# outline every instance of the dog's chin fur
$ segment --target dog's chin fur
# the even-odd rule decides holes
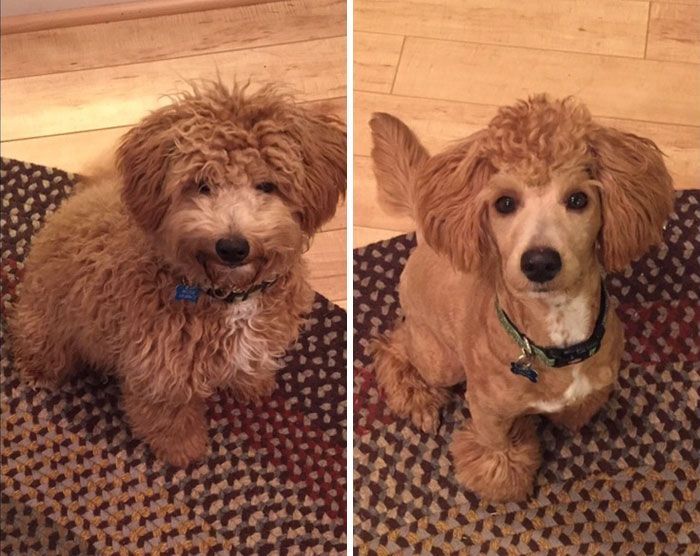
[[[115,373],[121,383],[127,417],[135,433],[147,441],[161,459],[181,466],[201,457],[208,446],[203,401],[217,388],[230,388],[242,400],[254,400],[271,393],[282,354],[297,336],[304,313],[309,311],[313,297],[302,256],[305,245],[324,222],[331,218],[345,190],[345,130],[337,117],[299,106],[269,86],[252,93],[213,82],[178,96],[171,105],[155,111],[126,134],[116,152],[116,170],[107,167],[64,203],[33,240],[11,321],[16,365],[25,378],[44,384],[58,384],[84,364]],[[175,300],[176,287],[181,283],[223,290],[240,290],[277,277],[277,281],[264,292],[232,305],[202,293],[196,303]],[[245,237],[251,248],[248,256],[237,268],[223,263],[216,254],[216,241],[234,234]],[[274,183],[274,190],[257,187],[261,183]]]
[[[283,257],[269,252],[267,257],[262,255],[249,257],[239,264],[228,264],[222,261],[218,257],[200,252],[196,252],[182,261],[178,261],[172,264],[173,269],[182,276],[185,282],[215,289],[230,290],[241,290],[263,282],[270,281],[288,274],[301,257],[302,252],[298,250],[293,252],[287,252]]]
[[[272,278],[272,272],[262,273],[262,271],[265,266],[264,261],[258,260],[251,261],[234,267],[214,261],[207,262],[203,259],[202,264],[203,270],[213,287],[217,286],[221,288],[241,289]],[[289,268],[280,269],[279,274],[285,274]]]
[[[652,141],[597,124],[584,106],[573,99],[554,100],[542,95],[500,109],[486,128],[432,157],[406,125],[389,114],[375,114],[370,124],[374,139],[373,158],[380,204],[389,210],[410,215],[416,220],[418,243],[402,274],[399,293],[405,319],[372,346],[377,380],[391,408],[427,432],[435,430],[440,408],[448,398],[446,388],[466,380],[471,421],[452,439],[457,479],[487,499],[495,501],[522,500],[532,491],[540,458],[539,442],[529,414],[546,413],[557,423],[575,429],[585,424],[605,402],[618,373],[623,343],[622,327],[613,310],[608,310],[605,336],[598,352],[582,362],[553,370],[535,361],[530,362],[540,375],[536,384],[511,372],[509,365],[523,353],[499,322],[495,308],[497,301],[522,332],[540,346],[568,346],[589,338],[600,307],[601,272],[619,270],[661,239],[662,226],[673,206],[673,186],[660,152]],[[539,284],[528,281],[520,267],[524,252],[538,248],[552,248],[560,254],[562,265],[555,279]],[[497,200],[503,196],[513,197],[516,210],[499,212]],[[587,205],[572,207],[568,200],[573,193],[586,194]]]

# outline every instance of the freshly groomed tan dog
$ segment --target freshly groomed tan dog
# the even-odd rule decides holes
[[[180,95],[172,105],[156,110],[125,135],[116,154],[117,170],[98,176],[61,206],[33,240],[11,325],[18,369],[27,377],[42,383],[58,383],[84,364],[113,372],[120,380],[127,416],[136,434],[147,441],[159,457],[179,467],[203,456],[208,443],[204,400],[217,388],[232,388],[239,397],[257,399],[273,390],[280,356],[297,337],[303,314],[310,309],[313,295],[302,258],[312,236],[333,214],[346,186],[346,143],[344,126],[335,116],[297,105],[268,86],[254,93],[213,83]]]
[[[440,409],[447,399],[447,388],[467,379],[466,398],[472,419],[451,440],[457,477],[464,485],[491,501],[522,500],[531,493],[541,457],[533,414],[545,414],[554,422],[575,430],[587,423],[606,401],[617,378],[623,346],[623,329],[609,303],[601,281],[604,271],[620,270],[660,240],[663,224],[672,209],[674,189],[660,152],[652,141],[597,124],[584,106],[572,99],[556,100],[540,95],[500,110],[487,127],[432,158],[405,124],[387,114],[375,114],[371,122],[374,141],[373,157],[380,201],[387,209],[411,214],[417,223],[418,243],[401,276],[400,299],[405,319],[374,345],[377,379],[391,409],[425,431],[436,431]]]

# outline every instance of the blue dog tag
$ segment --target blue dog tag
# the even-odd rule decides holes
[[[534,383],[538,383],[538,375],[537,371],[528,365],[516,362],[511,362],[511,372],[517,375],[522,376]]]
[[[181,284],[176,287],[175,299],[181,301],[187,301],[196,302],[200,294],[200,289],[196,286],[190,286]]]

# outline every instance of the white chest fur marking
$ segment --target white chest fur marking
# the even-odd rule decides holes
[[[580,365],[575,365],[572,370],[572,382],[563,394],[561,398],[550,401],[537,402],[532,405],[535,409],[543,413],[552,413],[560,411],[565,407],[574,403],[584,398],[592,392],[592,385],[586,376],[581,373]]]
[[[563,296],[555,296],[550,302],[550,310],[546,318],[546,322],[551,346],[564,347],[586,340],[590,334],[590,309],[587,300],[583,297],[568,298]]]
[[[551,346],[568,346],[586,340],[591,333],[590,310],[587,300],[583,297],[570,298],[562,296],[555,296],[550,303],[550,311],[546,318],[546,323]],[[542,413],[554,413],[586,397],[593,390],[588,378],[582,374],[580,365],[575,365],[572,370],[572,381],[560,398],[552,400],[536,402],[533,407]]]
[[[255,316],[259,309],[258,299],[254,296],[246,300],[232,303],[228,309],[228,324],[233,328],[237,328],[241,325],[241,320],[248,320]]]
[[[252,375],[257,374],[260,367],[271,368],[277,368],[281,366],[277,358],[281,355],[270,347],[273,343],[269,337],[260,331],[259,324],[255,322],[255,318],[260,310],[260,304],[258,298],[253,298],[233,304],[229,310],[227,322],[229,329],[228,334],[234,346],[231,352],[230,364],[235,367],[238,371]]]

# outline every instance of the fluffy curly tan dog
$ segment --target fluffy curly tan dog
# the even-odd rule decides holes
[[[62,205],[33,241],[12,323],[17,365],[23,374],[42,383],[58,383],[83,364],[113,371],[120,379],[126,413],[135,433],[149,443],[158,457],[179,467],[204,455],[208,442],[203,400],[218,388],[232,388],[240,397],[256,399],[272,391],[280,357],[295,337],[312,300],[302,256],[313,233],[333,215],[346,186],[345,130],[336,117],[296,105],[269,86],[249,95],[245,88],[210,84],[178,96],[173,104],[153,112],[124,136],[116,154],[118,171],[98,177]]]
[[[388,114],[376,114],[371,122],[374,141],[373,157],[381,201],[386,208],[413,214],[418,226],[418,245],[401,276],[400,297],[405,319],[374,346],[377,378],[391,409],[425,431],[435,431],[447,388],[466,379],[470,420],[451,442],[457,476],[464,485],[491,501],[522,500],[530,494],[541,457],[533,414],[545,414],[555,422],[574,430],[585,424],[606,401],[617,378],[623,346],[623,330],[602,289],[601,277],[605,270],[620,270],[660,239],[663,224],[672,208],[673,186],[659,150],[652,141],[594,123],[587,109],[573,99],[555,100],[540,96],[501,109],[486,128],[431,158],[407,126]]]

